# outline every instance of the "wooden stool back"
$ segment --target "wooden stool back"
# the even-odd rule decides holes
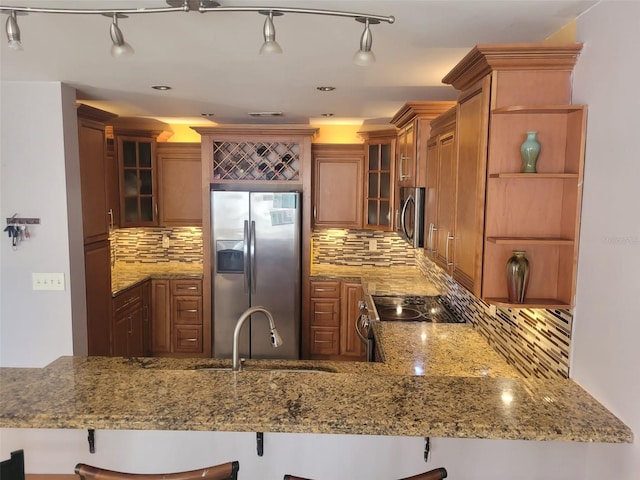
[[[223,464],[201,468],[202,469],[172,473],[146,474],[137,474],[114,471],[100,468],[80,463],[75,467],[75,473],[83,480],[237,480],[237,475],[239,468],[239,462],[235,461]]]

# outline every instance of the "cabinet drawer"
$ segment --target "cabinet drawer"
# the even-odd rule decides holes
[[[175,279],[171,281],[171,291],[172,295],[179,295],[186,296],[184,295],[202,296],[202,280],[179,279]]]
[[[311,298],[340,298],[340,282],[336,281],[312,281],[310,287],[311,285]]]
[[[117,315],[121,312],[133,306],[142,302],[142,290],[140,286],[136,286],[118,294],[117,296],[113,298],[113,304],[114,314]]]
[[[340,299],[312,299],[310,303],[311,307],[311,325],[318,326],[325,326],[338,327],[340,319]]]
[[[311,327],[311,354],[326,355],[339,355],[339,330],[337,327],[333,328],[321,327]]]
[[[202,297],[180,296],[175,296],[173,299],[173,307],[172,316],[175,324],[183,324],[202,325]]]
[[[174,331],[175,333],[175,338],[174,351],[180,353],[202,353],[202,326],[190,326],[180,325],[175,327]]]

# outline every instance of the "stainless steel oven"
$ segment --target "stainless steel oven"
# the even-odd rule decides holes
[[[421,187],[402,187],[399,193],[399,217],[396,228],[399,234],[410,244],[415,248],[420,248],[424,246],[424,219],[425,197],[425,188]]]

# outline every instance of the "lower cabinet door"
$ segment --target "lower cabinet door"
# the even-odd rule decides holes
[[[156,280],[152,280],[151,305],[151,351],[152,355],[171,353],[171,296],[169,280]]]

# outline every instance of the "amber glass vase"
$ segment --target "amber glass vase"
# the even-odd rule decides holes
[[[525,255],[526,251],[512,250],[512,255],[507,262],[506,269],[508,296],[509,303],[524,303],[526,292],[528,285],[530,264]]]

